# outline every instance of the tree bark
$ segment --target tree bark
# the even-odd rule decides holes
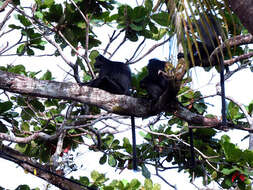
[[[68,83],[52,81],[41,80],[29,78],[28,77],[17,74],[1,71],[0,72],[0,89],[15,93],[38,97],[52,98],[73,100],[81,102],[85,104],[89,104],[97,106],[109,112],[114,113],[119,115],[123,115],[139,117],[147,117],[163,112],[172,112],[176,116],[180,118],[193,124],[209,126],[215,126],[219,125],[220,121],[216,118],[206,118],[203,116],[192,112],[185,108],[180,106],[178,102],[174,102],[169,99],[167,103],[163,101],[159,104],[160,103],[154,103],[147,99],[139,98],[135,98],[128,96],[111,94],[103,90],[86,86],[81,86],[77,84],[73,83]]]
[[[64,190],[89,190],[89,188],[86,188],[82,186],[72,182],[70,180],[64,179],[58,176],[46,172],[46,170],[50,170],[44,165],[42,165],[33,161],[28,157],[13,149],[9,147],[4,145],[0,145],[0,157],[15,163],[22,167],[24,170],[40,178],[45,180],[50,183]],[[43,169],[38,169],[38,168],[42,168]],[[35,166],[37,167],[32,167]]]
[[[253,34],[253,1],[251,0],[228,0],[229,5],[230,7],[239,18],[242,23],[244,26],[244,27],[248,29],[249,33]]]

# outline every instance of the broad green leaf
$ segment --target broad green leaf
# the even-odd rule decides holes
[[[43,19],[44,17],[43,13],[40,11],[36,11],[34,15],[35,15],[37,19]]]
[[[5,101],[7,102],[0,102],[0,115],[5,112],[11,109],[13,105],[13,103],[9,101]]]
[[[95,180],[96,182],[97,178],[99,178],[100,175],[99,172],[98,172],[94,170],[91,172],[91,177],[94,182]]]
[[[155,14],[150,17],[154,20],[154,21],[162,26],[168,27],[170,22],[168,13],[166,12],[162,12]]]
[[[16,65],[12,67],[7,71],[10,72],[20,74],[24,74],[25,73],[25,69],[24,65]]]
[[[128,26],[132,27],[130,28],[136,31],[140,31],[143,30],[143,26],[141,25],[137,25],[132,23]]]
[[[224,168],[224,170],[223,168],[221,172],[225,175],[229,175],[235,172],[235,171],[239,171],[238,170],[237,168],[227,169],[229,168]]]
[[[111,167],[115,167],[117,163],[116,160],[112,154],[111,153],[108,157],[108,163]]]
[[[145,179],[144,184],[145,190],[152,190],[153,186],[153,184],[152,180],[148,179]]]
[[[151,32],[157,34],[158,33],[158,29],[153,22],[149,22],[148,24]]]
[[[21,113],[21,117],[23,120],[27,120],[28,121],[34,116],[34,112],[29,108],[26,108],[22,109]]]
[[[20,185],[14,190],[30,190],[30,187],[27,185]]]
[[[107,160],[107,155],[105,154],[100,158],[99,162],[101,165],[105,164]]]
[[[153,188],[151,189],[154,190],[160,190],[161,189],[161,185],[159,184],[154,184]]]
[[[42,80],[52,80],[53,78],[52,79],[52,75],[51,71],[47,70],[45,74],[43,74],[43,76],[39,79]]]
[[[26,149],[27,151],[28,145],[29,144],[16,144],[15,147],[16,150],[22,153],[25,153]]]
[[[113,142],[114,138],[114,136],[110,134],[109,135],[108,134],[104,140],[107,146],[110,147],[112,142]]]
[[[147,10],[142,6],[139,6],[135,7],[131,13],[131,15],[130,15],[132,20],[135,22],[139,22],[138,23],[144,20],[146,16],[147,12]]]
[[[125,151],[131,154],[132,152],[132,147],[130,143],[128,138],[124,137],[123,140],[123,147],[127,150]]]
[[[199,114],[203,114],[205,111],[207,107],[205,104],[201,103],[194,103],[193,106],[197,111]]]
[[[160,28],[157,33],[153,33],[152,38],[152,39],[157,40],[159,40],[163,38],[167,33],[167,29],[163,28]]]
[[[120,143],[121,142],[117,139],[116,139],[112,142],[111,147],[111,148],[116,149],[117,149]]]
[[[27,55],[29,56],[33,56],[34,54],[34,52],[31,48],[27,47]]]
[[[8,132],[8,128],[0,121],[0,132],[3,133],[7,133]]]
[[[234,144],[226,142],[222,144],[222,147],[223,149],[227,160],[231,162],[236,162],[240,161],[242,155],[242,151],[237,147]]]
[[[32,25],[30,21],[24,16],[22,15],[18,15],[18,17],[17,17],[22,24],[26,27],[31,26]]]
[[[132,181],[131,179],[130,185],[131,189],[134,190],[139,188],[141,184],[137,179],[133,179]]]
[[[149,12],[152,11],[153,3],[153,1],[151,0],[145,0],[145,4],[144,2],[145,7]]]
[[[15,24],[10,24],[9,27],[13,29],[22,29],[22,27],[21,26],[13,25]]]
[[[79,180],[82,184],[87,185],[89,185],[90,181],[89,183],[89,179],[90,178],[81,176]]]
[[[21,126],[21,130],[26,131],[30,131],[30,127],[28,123],[26,122],[22,122]]]
[[[17,49],[17,54],[19,55],[23,55],[25,52],[26,48],[26,44],[21,44]]]

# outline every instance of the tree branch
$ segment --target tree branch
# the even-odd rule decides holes
[[[68,179],[55,173],[54,173],[48,169],[50,167],[37,163],[33,162],[32,159],[9,147],[7,146],[1,145],[0,150],[0,157],[4,158],[17,164],[30,173],[37,176],[38,177],[45,180],[50,183],[64,190],[90,190],[95,188],[88,187],[86,188],[79,183],[74,181],[75,180]]]
[[[32,96],[40,97],[61,99],[78,101],[87,104],[94,105],[103,109],[111,113],[114,113],[119,115],[123,115],[139,117],[148,117],[163,112],[168,112],[172,113],[179,118],[188,122],[195,125],[211,126],[215,127],[219,126],[220,122],[217,118],[207,118],[201,115],[194,113],[183,107],[179,103],[174,101],[168,100],[161,105],[160,101],[155,103],[147,99],[139,98],[134,98],[130,96],[120,95],[111,94],[103,90],[86,86],[81,86],[77,84],[73,83],[69,83],[34,79],[24,76],[17,74],[0,71],[0,88],[7,91]]]

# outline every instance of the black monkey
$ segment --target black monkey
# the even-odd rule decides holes
[[[96,61],[94,67],[99,70],[99,74],[98,78],[84,84],[88,86],[99,88],[114,94],[121,94],[130,95],[131,83],[131,72],[129,66],[121,62],[117,62],[111,61],[107,59],[104,56],[100,55],[96,58]]]
[[[199,31],[199,34],[201,41],[196,41],[198,42],[192,44],[192,48],[194,63],[192,62],[191,57],[189,52],[188,55],[188,59],[190,63],[189,67],[198,66],[204,66],[202,67],[210,66],[209,57],[214,50],[219,44],[219,40],[222,35],[221,28],[220,24],[219,24],[214,16],[210,14],[201,14],[200,19],[196,22],[195,27],[198,27]],[[220,55],[216,56],[215,54],[214,61],[219,63],[221,65],[220,78],[221,87],[222,109],[222,125],[226,125],[226,113],[225,98],[224,75],[224,66],[223,57]],[[192,161],[192,165],[194,168],[195,164],[194,148],[193,141],[193,133],[191,128],[189,128],[190,144]],[[181,53],[178,54],[178,59],[182,58],[184,55]],[[228,68],[225,69],[228,71]]]
[[[161,71],[165,71],[166,62],[165,61],[161,61],[157,59],[150,59],[147,67],[148,71],[148,75],[140,82],[141,89],[142,88],[146,89],[148,93],[153,100],[158,100],[158,99],[166,90],[170,90],[168,94],[169,94],[169,99],[172,100],[176,100],[176,96],[178,91],[172,83],[175,81],[170,81],[163,76],[164,75],[159,74],[159,70]],[[194,148],[193,141],[193,133],[191,127],[189,130],[190,142],[190,146],[192,167],[194,168],[195,164]]]
[[[197,66],[202,66],[206,67],[211,65],[209,61],[209,57],[213,51],[218,45],[219,40],[219,36],[221,36],[222,35],[221,28],[220,24],[219,24],[214,16],[210,14],[202,14],[201,13],[199,21],[198,19],[194,25],[193,23],[193,27],[197,29],[199,37],[199,41],[198,39],[195,43],[192,43],[192,51],[194,62],[194,64],[192,61],[190,51],[187,55],[190,65],[189,64],[190,67]],[[178,53],[178,58],[180,58],[184,56],[182,53]],[[219,60],[216,55],[215,57],[215,61],[219,61]]]
[[[147,90],[148,93],[152,100],[158,100],[161,95],[167,90],[170,90],[168,99],[173,100],[175,99],[177,94],[177,90],[173,89],[175,88],[171,81],[170,81],[161,74],[159,74],[159,71],[161,71],[165,72],[166,63],[167,62],[156,59],[150,59],[148,64],[147,67],[148,71],[148,75],[143,79],[140,82],[140,87]]]
[[[98,78],[84,84],[88,86],[99,88],[114,94],[118,94],[131,95],[130,88],[131,90],[131,71],[128,65],[125,64],[121,62],[110,61],[100,54],[96,59],[94,66],[97,69],[99,69],[99,74]],[[135,125],[135,121],[133,116],[131,116],[132,135],[133,149],[133,168],[136,172],[137,170],[137,164],[136,145]]]

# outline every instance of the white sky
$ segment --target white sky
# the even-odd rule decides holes
[[[0,159],[0,168],[2,172],[0,172],[0,186],[11,189],[15,189],[19,184],[27,184],[33,187],[41,186],[45,190],[45,182],[38,178],[24,172],[23,169],[19,168],[14,164],[6,160]],[[38,71],[40,69],[44,71],[48,69],[52,71],[54,76],[60,81],[64,78],[63,72],[60,67],[68,71],[69,69],[63,61],[59,58],[50,57],[45,60],[45,58],[30,58],[25,56],[16,58],[12,57],[1,57],[1,61],[0,65],[5,64],[9,64],[13,62],[16,64],[24,64],[28,70]],[[95,153],[88,153],[93,156],[87,157],[85,152],[86,148],[80,148],[79,151],[84,154],[78,157],[76,161],[81,165],[81,162],[84,166],[83,169],[79,170],[80,175],[89,175],[93,169],[103,172],[107,172],[107,177],[112,177],[124,179],[131,179],[135,178],[139,179],[144,179],[140,173],[127,170],[119,174],[119,171],[115,172],[113,168],[105,166],[97,165],[100,157]],[[233,97],[242,103],[247,104],[252,100],[252,96],[253,88],[248,81],[253,81],[253,75],[249,70],[245,70],[238,73],[226,82],[226,94]],[[219,79],[219,75],[214,69],[210,72],[205,72],[200,69],[192,69],[193,84],[193,88],[196,89],[200,88],[201,92],[205,95],[215,93],[215,84]],[[187,174],[177,173],[176,170],[171,170],[163,173],[163,177],[168,180],[172,184],[176,184],[179,190],[184,189],[192,190],[196,188],[188,182]],[[168,57],[169,47],[168,43],[153,52],[140,62],[132,67],[132,69],[136,67],[139,71],[139,68],[145,66],[150,58],[157,58],[164,60]],[[113,58],[113,60],[122,60],[122,58],[127,58],[131,57],[131,53],[135,50],[136,44],[127,43],[117,52]],[[209,99],[207,101],[214,105],[209,107],[209,112],[211,113],[220,115],[220,97]],[[237,137],[232,139],[234,143],[238,143],[242,148],[247,148],[248,144],[247,140],[241,143],[238,134],[245,135],[245,134],[235,130],[227,133]],[[104,38],[103,45],[98,48],[106,47],[105,46],[108,40],[108,36],[104,31],[109,31],[100,28],[94,32],[100,37]],[[164,184],[161,180],[154,176],[152,176],[153,182],[162,184],[162,189],[170,189],[170,187]],[[1,39],[0,47],[9,39]],[[208,85],[210,78],[214,75],[212,85]],[[199,188],[201,185],[201,180],[197,180]],[[0,13],[0,22],[3,17],[3,13]],[[131,1],[131,3],[135,3],[135,1]],[[14,40],[15,37],[11,36]],[[124,2],[130,2],[126,0]]]

